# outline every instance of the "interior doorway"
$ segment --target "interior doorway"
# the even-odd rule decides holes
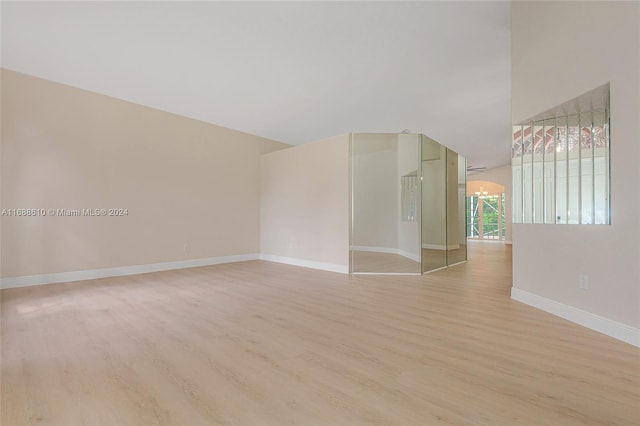
[[[505,190],[504,186],[493,182],[485,181],[470,181],[467,185],[467,195],[466,199],[467,215],[466,233],[468,239],[491,240],[505,241],[506,225]]]

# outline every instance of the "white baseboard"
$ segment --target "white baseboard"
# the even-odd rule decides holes
[[[361,251],[376,252],[393,254],[397,254],[397,249],[393,248],[380,247],[374,246],[350,246],[350,250]]]
[[[416,255],[412,253],[398,249],[397,252],[398,255],[405,257],[416,262],[421,262],[421,258],[420,255]]]
[[[259,260],[260,254],[246,254],[244,255],[237,255],[195,259],[160,263],[137,265],[67,272],[4,278],[0,280],[0,288],[4,289],[66,282],[97,279],[111,277],[162,271],[228,263],[252,260]]]
[[[416,262],[421,262],[420,256],[400,249],[395,248],[391,248],[370,246],[350,246],[351,250],[360,251],[377,252],[381,253],[396,254],[410,259]]]
[[[349,267],[348,265],[320,262],[303,259],[266,254],[260,254],[260,259],[262,260],[279,263],[322,270],[347,274],[349,273]]]
[[[515,300],[563,318],[606,335],[625,342],[640,348],[640,329],[567,305],[514,287],[511,288],[511,298]]]
[[[421,274],[420,272],[410,273],[393,272],[389,273],[379,272],[354,272],[351,274],[356,275],[366,275],[387,276],[420,276]]]
[[[426,249],[439,250],[444,250],[442,251],[449,250],[455,250],[460,248],[459,244],[442,245],[432,244],[424,244],[423,243],[422,248]]]

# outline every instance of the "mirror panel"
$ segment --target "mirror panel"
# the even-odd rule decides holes
[[[435,141],[423,135],[422,139],[422,271],[427,272],[439,269],[447,266],[447,178],[447,149]]]
[[[567,162],[568,148],[568,123],[566,117],[556,118],[556,130],[555,177],[555,211],[557,224],[568,224],[568,171]]]
[[[420,136],[408,134],[379,134],[355,133],[351,136],[351,238],[350,256],[351,272],[356,273],[367,273],[420,274],[420,223],[419,198]]]
[[[555,211],[556,213],[555,196],[555,165],[556,144],[555,137],[556,133],[555,124],[555,119],[549,119],[544,121],[544,146],[543,169],[543,193],[544,223],[548,224],[556,222]]]
[[[580,186],[580,154],[579,135],[580,131],[578,115],[573,115],[568,117],[568,135],[567,144],[568,156],[567,161],[568,191],[568,209],[567,216],[569,224],[580,224],[580,206],[579,202]]]
[[[608,195],[609,191],[608,187],[609,177],[609,162],[608,155],[609,151],[608,130],[608,121],[607,112],[605,110],[594,112],[593,117],[594,176],[594,194],[595,224],[605,224],[609,223],[609,202]]]
[[[466,194],[466,161],[464,157],[447,148],[447,246],[447,266],[467,261],[466,228],[466,218],[465,214]]]
[[[351,218],[350,241],[350,269],[351,273],[384,274],[419,274],[440,269],[467,260],[466,227],[466,159],[427,136],[411,134],[389,134],[355,133],[350,135],[350,182]]]
[[[544,198],[543,189],[543,174],[544,152],[544,130],[543,121],[537,121],[533,123],[533,162],[532,167],[533,197],[533,223],[543,223],[543,213],[544,209],[543,202]]]
[[[512,184],[514,189],[513,194],[513,223],[523,223],[523,199],[522,195],[523,191],[522,186],[522,171],[524,130],[524,126],[520,125],[515,125],[513,129],[512,160]],[[469,233],[468,236],[474,236],[473,233]],[[468,208],[472,209],[475,206],[471,206]]]

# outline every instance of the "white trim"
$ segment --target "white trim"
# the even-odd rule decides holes
[[[421,257],[418,255],[413,254],[409,252],[408,252],[398,249],[397,252],[397,254],[404,257],[419,263],[421,262]]]
[[[427,271],[425,271],[422,273],[423,275],[430,274],[430,273],[446,269],[448,268],[448,266],[444,266],[442,267],[441,267]]]
[[[410,273],[403,273],[397,272],[399,273],[392,272],[388,273],[382,272],[353,272],[352,275],[377,275],[394,276],[398,275],[419,276],[422,274],[420,272]]]
[[[394,248],[379,247],[371,246],[351,246],[350,248],[351,250],[360,251],[377,252],[381,253],[396,254],[398,250]]]
[[[446,250],[455,250],[460,248],[459,244],[442,245],[432,244],[423,244],[422,247],[424,249],[441,250],[445,251]]]
[[[347,274],[349,273],[349,269],[348,265],[320,262],[310,260],[295,258],[266,254],[260,254],[260,259],[267,261],[297,266],[323,270]]]
[[[396,254],[407,258],[412,260],[416,262],[421,262],[420,256],[400,249],[392,248],[381,247],[367,246],[350,246],[351,250],[360,251],[376,252],[381,253]]]
[[[563,318],[606,335],[625,342],[640,348],[640,329],[576,308],[514,287],[511,288],[511,298],[515,300]]]
[[[179,269],[204,266],[253,260],[259,260],[260,254],[246,254],[238,255],[205,258],[159,263],[127,266],[68,272],[54,273],[37,275],[3,278],[0,281],[0,288],[4,289],[58,283],[76,281],[97,279],[111,277]]]

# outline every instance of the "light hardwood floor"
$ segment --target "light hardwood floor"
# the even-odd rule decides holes
[[[86,425],[440,425],[589,425],[593,424],[632,425],[640,423],[640,349],[510,300],[510,247],[492,243],[469,243],[470,262],[424,276],[350,276],[258,261],[72,283],[5,290],[1,294],[1,424]]]
[[[397,254],[354,250],[350,252],[351,260],[353,264],[353,270],[357,273],[382,273],[421,274],[421,267],[424,272],[440,269],[446,266],[448,257],[449,264],[453,264],[462,262],[466,260],[466,245],[462,245],[457,249],[448,251],[429,249],[422,249],[422,262],[417,262],[407,257]]]

